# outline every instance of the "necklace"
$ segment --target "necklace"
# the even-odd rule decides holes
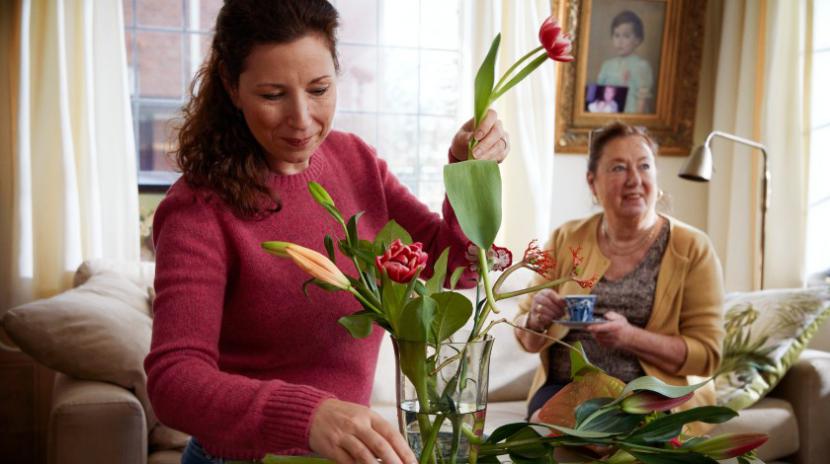
[[[646,244],[650,244],[655,238],[660,229],[659,225],[662,223],[659,215],[654,224],[632,243],[624,244],[624,245],[614,241],[609,232],[607,223],[604,218],[601,225],[601,231],[606,242],[610,254],[617,256],[627,256],[642,249]]]

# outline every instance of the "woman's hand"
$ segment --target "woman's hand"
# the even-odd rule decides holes
[[[328,399],[321,403],[313,417],[309,434],[309,447],[316,453],[341,463],[377,464],[379,458],[383,463],[398,464],[409,464],[418,462],[414,454],[396,428],[381,418],[378,414],[363,406],[334,399]]]
[[[471,137],[475,138],[478,142],[473,150],[473,158],[480,160],[493,160],[499,162],[505,159],[509,151],[509,136],[504,130],[496,112],[489,108],[477,129],[473,132],[474,119],[470,119],[457,132],[453,139],[450,151],[453,158],[458,161],[463,161],[467,159],[468,145]]]
[[[613,311],[608,311],[603,315],[608,322],[590,325],[586,328],[602,346],[617,349],[628,349],[627,342],[631,340],[631,332],[634,327],[630,325],[626,317]]]
[[[551,324],[554,320],[561,319],[565,313],[565,302],[553,289],[544,289],[534,294],[528,317],[526,327],[537,332],[544,332]]]

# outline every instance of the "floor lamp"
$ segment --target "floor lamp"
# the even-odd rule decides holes
[[[763,177],[762,184],[760,252],[761,250],[761,288],[764,288],[765,231],[766,214],[769,204],[769,193],[770,173],[768,167],[768,157],[765,145],[740,137],[719,131],[713,131],[707,137],[703,145],[697,147],[687,159],[677,176],[685,179],[700,182],[709,182],[713,174],[712,152],[710,146],[712,139],[717,136],[759,149],[763,156]]]

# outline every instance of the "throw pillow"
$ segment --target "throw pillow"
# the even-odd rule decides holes
[[[146,391],[146,375],[143,368],[143,361],[150,347],[152,325],[147,291],[116,272],[104,270],[90,276],[82,285],[50,298],[39,300],[10,309],[2,318],[3,328],[20,349],[42,364],[76,378],[113,383],[133,391],[144,407],[153,444],[159,449],[183,446],[180,436],[156,429],[161,427],[153,412]],[[153,437],[171,438],[171,443],[153,443]]]
[[[726,336],[724,340],[722,365],[715,382],[719,404],[738,410],[752,405],[773,389],[802,351],[823,322],[830,314],[830,286],[804,289],[777,289],[728,295],[725,307]]]

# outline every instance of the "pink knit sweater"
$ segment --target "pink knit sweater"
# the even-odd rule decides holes
[[[261,220],[240,220],[217,195],[205,190],[195,190],[181,180],[172,187],[154,215],[154,239],[157,252],[152,349],[145,362],[149,395],[157,415],[164,424],[196,436],[211,455],[237,459],[259,458],[267,453],[300,454],[307,452],[310,421],[317,406],[329,397],[368,405],[382,330],[376,327],[367,339],[354,340],[336,320],[361,309],[354,299],[344,292],[331,293],[310,286],[308,298],[302,293],[302,283],[309,278],[291,262],[265,253],[259,243],[270,240],[290,241],[325,253],[323,239],[326,233],[338,239],[344,237],[341,228],[308,194],[307,183],[313,180],[326,187],[345,217],[365,210],[359,221],[359,236],[370,240],[390,218],[398,221],[434,258],[447,246],[452,246],[450,269],[464,264],[463,249],[466,240],[447,201],[443,204],[444,221],[421,203],[389,172],[386,163],[356,136],[333,131],[311,158],[309,167],[302,173],[289,176],[271,175],[269,185],[282,197],[283,209]],[[347,273],[355,275],[347,259],[338,254],[337,264]]]

